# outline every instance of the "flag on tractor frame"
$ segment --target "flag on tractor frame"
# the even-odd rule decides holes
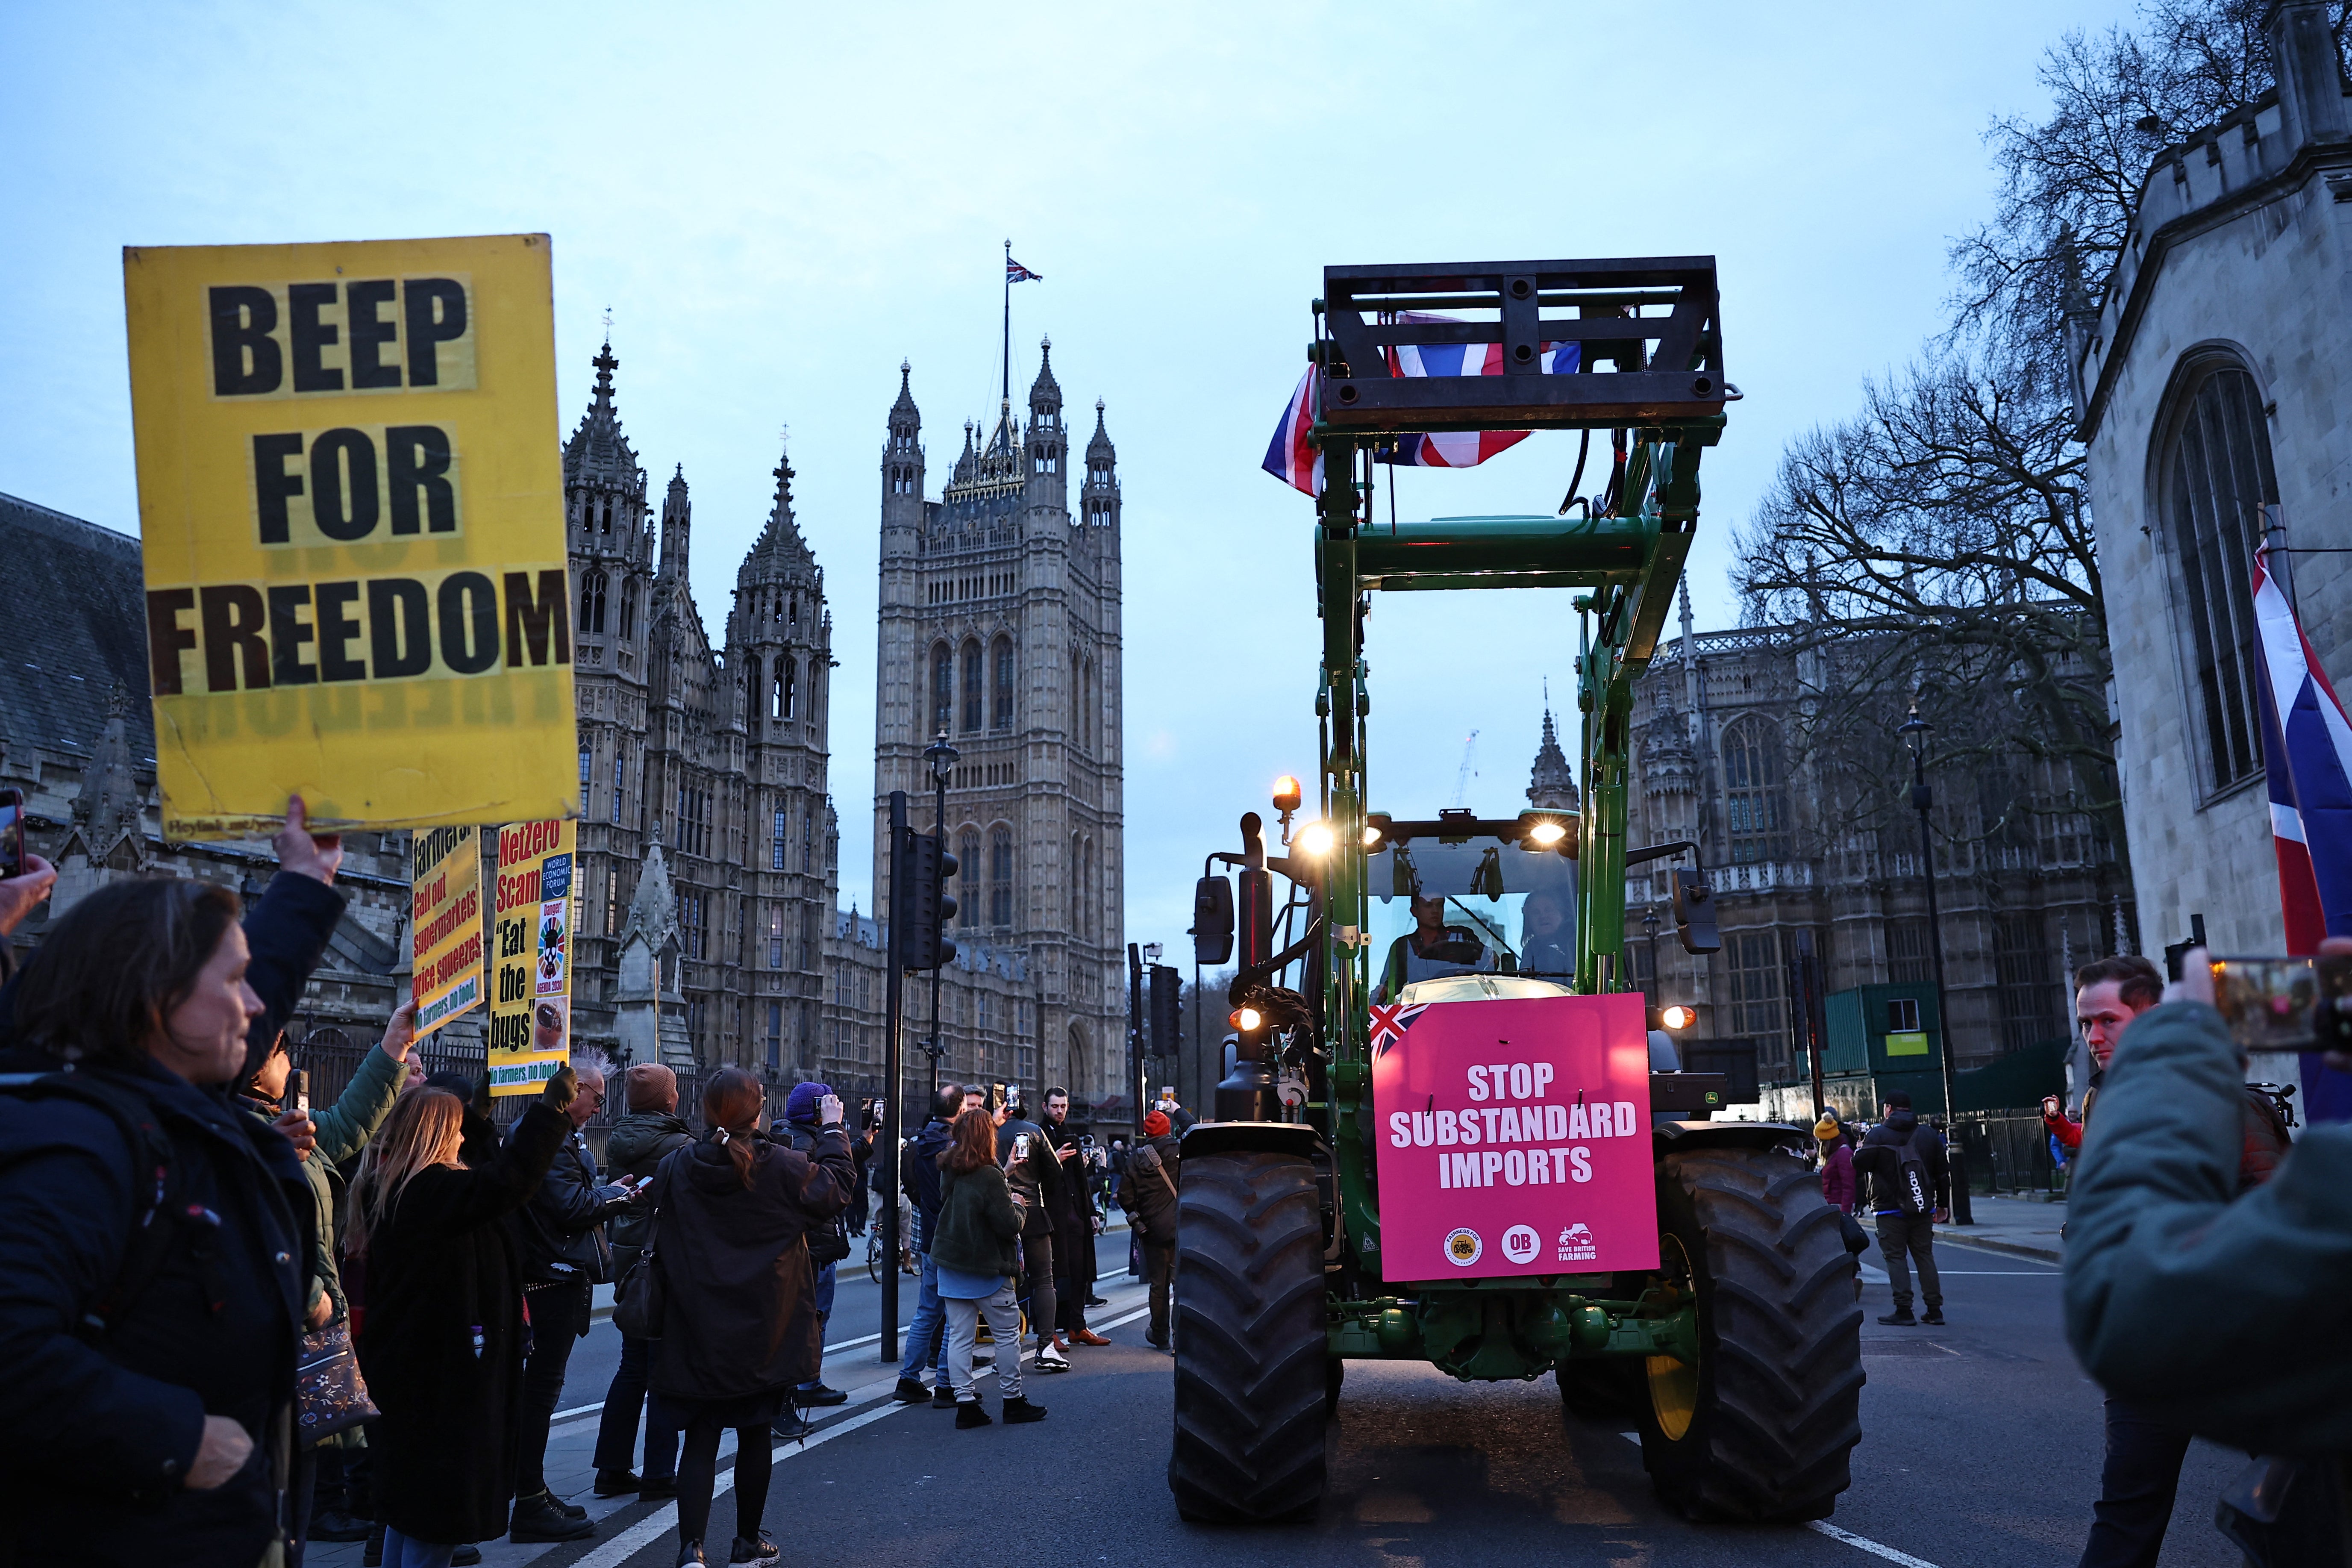
[[[1307,439],[1313,427],[1312,395],[1317,373],[1311,368],[1295,390],[1262,465],[1266,471],[1311,497],[1320,489],[1323,458]],[[1528,437],[1529,431],[1520,430],[1419,434],[1398,437],[1392,448],[1375,451],[1375,461],[1414,467],[1465,468],[1480,464]],[[1503,344],[1493,343],[1396,344],[1383,352],[1392,376],[1501,375]],[[1576,374],[1580,364],[1580,344],[1566,342],[1540,344],[1540,374]],[[1446,324],[1457,319],[1435,313],[1409,311],[1382,315],[1383,323]]]
[[[1008,285],[1015,282],[1032,280],[1043,280],[1043,276],[1029,269],[1010,257],[1008,252],[1005,258],[1005,280]]]
[[[2352,935],[2352,724],[2284,595],[2269,571],[2267,548],[2257,550],[2252,578],[2258,706],[2288,952],[2314,953],[2326,935]],[[2320,1053],[2302,1054],[2305,1114],[2312,1121],[2352,1121],[2352,1076],[2325,1069]]]
[[[1424,1010],[1425,1005],[1409,1006],[1402,1004],[1384,1005],[1375,1003],[1368,1005],[1370,1045],[1374,1057],[1382,1054],[1392,1045],[1400,1041],[1415,1018]]]

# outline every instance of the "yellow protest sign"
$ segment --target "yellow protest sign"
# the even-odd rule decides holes
[[[495,952],[495,982],[488,1041],[488,1064],[493,1096],[534,1093],[568,1057],[570,964],[576,823],[564,819],[519,823],[499,828],[492,936]]]
[[[480,850],[476,830],[468,826],[419,831],[412,840],[413,994],[418,1004],[415,1029],[418,1039],[478,1005],[482,999],[484,921],[479,897]]]
[[[125,249],[125,285],[157,753],[166,836],[201,839],[271,831],[299,793],[316,828],[431,826],[565,816],[577,810],[572,656],[547,237],[530,235],[440,240]]]

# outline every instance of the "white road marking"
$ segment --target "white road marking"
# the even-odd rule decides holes
[[[1807,1521],[1808,1529],[1905,1568],[1937,1568],[1936,1564],[1837,1527],[1822,1521]],[[1626,1431],[1620,1436],[1639,1447],[1641,1440],[1639,1433]]]

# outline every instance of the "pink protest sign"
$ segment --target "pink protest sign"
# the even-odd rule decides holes
[[[1659,1262],[1648,1089],[1648,1060],[1643,999],[1638,993],[1602,995],[1448,1001],[1416,1009],[1375,1009],[1373,1076],[1384,1277],[1393,1281],[1653,1269]]]

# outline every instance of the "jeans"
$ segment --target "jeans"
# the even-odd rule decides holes
[[[2179,1474],[2190,1439],[2189,1432],[2163,1421],[2139,1406],[2110,1397],[2105,1402],[2105,1458],[2093,1525],[2080,1563],[2082,1568],[2155,1568],[2173,1509]]]
[[[543,1466],[551,1417],[558,1405],[573,1345],[588,1331],[592,1306],[592,1286],[585,1278],[528,1289],[533,1347],[524,1369],[521,1386],[522,1415],[517,1439],[516,1498],[526,1500],[548,1489]]]
[[[838,1261],[824,1264],[815,1271],[814,1300],[817,1320],[818,1339],[821,1346],[835,1300],[837,1279]],[[821,1371],[819,1375],[799,1385],[802,1390],[814,1390],[824,1386]]]
[[[920,1254],[920,1273],[917,1302],[908,1332],[906,1350],[899,1374],[902,1379],[919,1381],[925,1368],[935,1370],[934,1384],[946,1382],[945,1309],[938,1291],[938,1268],[929,1253]]]
[[[1148,1340],[1156,1346],[1165,1348],[1169,1342],[1170,1324],[1170,1288],[1174,1268],[1175,1249],[1173,1245],[1163,1246],[1147,1242],[1141,1245],[1145,1273],[1149,1282],[1149,1321]]]
[[[405,1537],[396,1530],[386,1526],[384,1533],[383,1568],[447,1568],[456,1549],[456,1543],[442,1544],[425,1542]]]
[[[648,1392],[649,1365],[654,1342],[624,1335],[618,1364],[604,1402],[593,1463],[598,1470],[628,1471],[632,1467],[641,1408],[645,1422],[644,1479],[670,1479],[676,1476],[680,1433],[677,1422],[664,1401]]]
[[[948,1299],[944,1301],[949,1326],[948,1365],[959,1404],[978,1400],[973,1365],[980,1316],[984,1311],[999,1352],[994,1361],[1001,1394],[1008,1400],[1022,1396],[1017,1301],[1009,1281],[987,1299]]]
[[[1929,1215],[1907,1215],[1897,1213],[1880,1213],[1874,1215],[1882,1257],[1889,1279],[1894,1303],[1898,1310],[1908,1310],[1914,1297],[1906,1256],[1916,1263],[1926,1306],[1930,1311],[1939,1309],[1943,1300],[1937,1270],[1933,1257],[1933,1223]]]
[[[1023,1289],[1028,1302],[1028,1321],[1035,1331],[1037,1347],[1041,1352],[1053,1342],[1057,1322],[1055,1281],[1054,1277],[1055,1238],[1050,1235],[1023,1241]]]

